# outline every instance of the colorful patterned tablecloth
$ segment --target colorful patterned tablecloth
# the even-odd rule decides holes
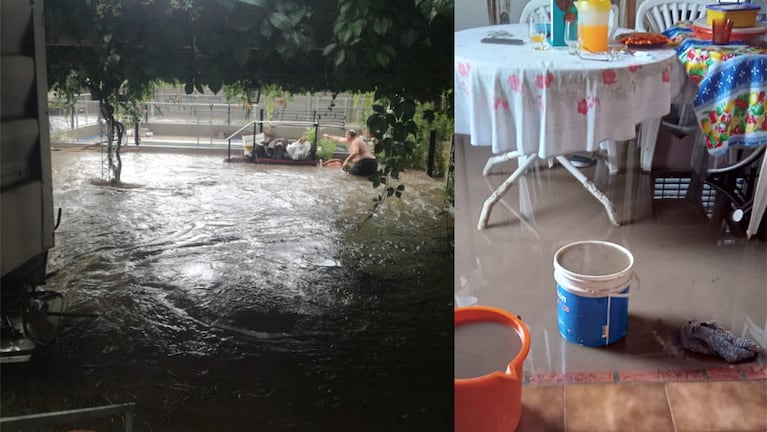
[[[767,48],[748,45],[741,41],[735,41],[726,45],[716,45],[709,41],[697,39],[691,29],[690,23],[683,23],[665,32],[677,49],[677,53],[687,75],[699,87],[694,102],[696,116],[704,136],[709,153],[714,156],[721,156],[732,146],[754,146],[767,145],[767,113],[765,113],[765,100],[767,96]]]

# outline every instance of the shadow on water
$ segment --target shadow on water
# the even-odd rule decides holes
[[[57,341],[28,365],[3,368],[2,405],[5,416],[136,401],[138,430],[445,430],[452,424],[452,278],[453,274],[452,227],[442,208],[442,183],[415,172],[404,175],[407,190],[401,201],[395,199],[358,230],[356,224],[368,213],[375,195],[367,181],[349,177],[338,170],[223,163],[218,156],[127,153],[122,180],[137,187],[125,189],[95,185],[101,165],[98,153],[62,151],[53,153],[54,203],[65,211],[48,267],[54,273],[46,288],[64,293],[69,312],[98,312],[96,320],[69,320]]]

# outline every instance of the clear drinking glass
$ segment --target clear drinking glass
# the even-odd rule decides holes
[[[544,50],[547,48],[546,39],[546,23],[541,21],[534,15],[529,18],[529,36],[532,46],[536,50]]]
[[[577,55],[579,51],[578,28],[576,21],[565,21],[565,27],[564,40],[568,47],[568,53],[572,55]]]
[[[733,26],[733,22],[729,19],[714,19],[712,22],[712,39],[715,44],[725,44],[729,43],[731,33]]]

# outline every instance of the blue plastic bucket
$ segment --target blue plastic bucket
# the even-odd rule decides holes
[[[565,245],[556,252],[554,258],[554,276],[557,283],[558,323],[559,332],[568,341],[587,346],[602,346],[614,343],[626,335],[628,320],[628,299],[631,279],[638,279],[633,271],[634,260],[632,254],[625,248],[617,244],[603,241],[582,241]]]

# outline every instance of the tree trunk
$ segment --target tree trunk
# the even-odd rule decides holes
[[[123,124],[113,119],[115,127],[117,134],[117,142],[115,150],[115,163],[113,169],[114,177],[113,182],[119,184],[121,181],[121,174],[122,164],[120,152],[122,140],[124,133],[125,129]]]
[[[124,132],[124,125],[114,119],[114,108],[106,99],[100,99],[99,104],[102,116],[106,122],[107,130],[107,154],[109,178],[105,179],[110,183],[120,183],[120,177],[122,165],[120,154],[121,143]],[[117,134],[116,145],[113,144],[115,140],[115,134]]]
[[[102,179],[108,182],[112,180],[111,177],[113,162],[112,144],[113,134],[113,114],[112,116],[113,109],[105,99],[99,99],[99,108],[103,119],[104,119],[106,127],[107,153],[108,168],[107,173],[107,178]],[[104,173],[102,164],[102,177]]]

